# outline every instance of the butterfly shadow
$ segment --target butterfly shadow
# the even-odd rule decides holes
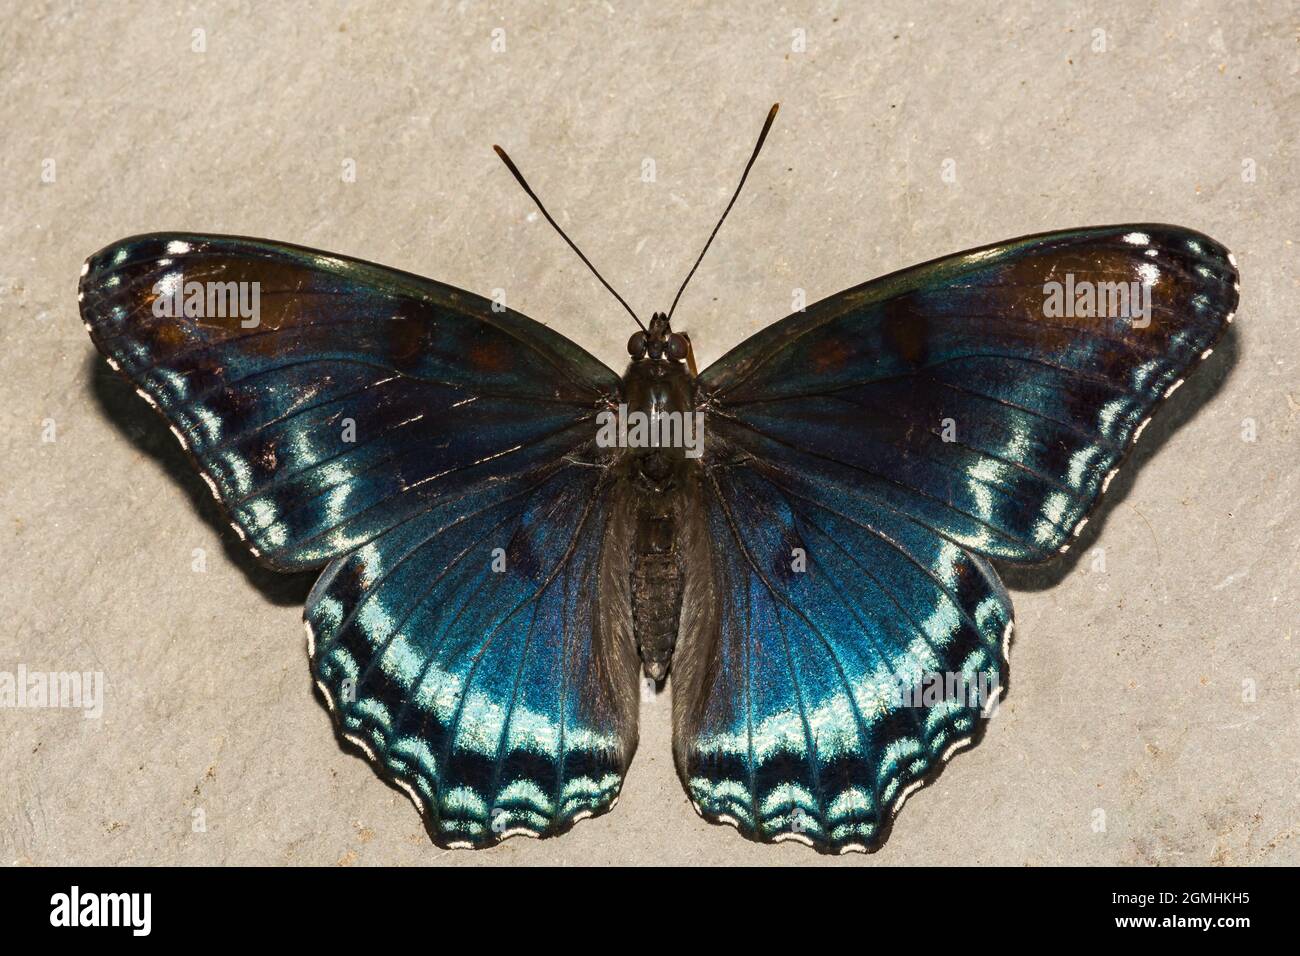
[[[1082,558],[1090,552],[1101,533],[1112,511],[1126,499],[1139,473],[1160,450],[1174,433],[1193,418],[1223,386],[1237,364],[1240,348],[1235,326],[1230,326],[1210,355],[1199,367],[1193,368],[1182,386],[1159,407],[1141,436],[1121,463],[1108,490],[1102,497],[1078,538],[1070,542],[1070,549],[1062,560],[1052,560],[1036,565],[998,564],[999,573],[1007,587],[1014,590],[1037,591],[1053,587],[1074,570]]]
[[[171,433],[165,420],[139,397],[130,383],[112,371],[100,354],[92,351],[87,357],[90,390],[99,411],[138,452],[152,458],[185,492],[199,515],[218,532],[226,557],[268,601],[280,606],[303,605],[319,572],[281,573],[265,568],[251,554],[247,545],[235,535],[224,512],[214,499],[189,456]]]

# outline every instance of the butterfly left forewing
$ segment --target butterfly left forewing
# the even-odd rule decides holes
[[[167,420],[239,531],[266,563],[284,570],[318,566],[443,498],[454,497],[476,482],[533,465],[588,440],[595,404],[618,389],[614,374],[575,345],[537,323],[466,292],[382,266],[285,244],[236,237],[166,233],[124,239],[89,257],[80,282],[81,314],[93,340],[108,359]]]

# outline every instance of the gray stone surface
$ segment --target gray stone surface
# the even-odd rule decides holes
[[[407,12],[397,7],[133,3],[11,4],[0,27],[0,527],[4,545],[0,670],[96,670],[108,682],[101,720],[59,710],[0,710],[0,858],[6,863],[830,863],[799,845],[757,846],[695,817],[671,768],[667,696],[644,706],[642,743],[617,808],[555,841],[514,840],[482,854],[432,847],[409,801],[338,744],[308,678],[299,612],[308,583],[260,572],[224,528],[163,427],[98,358],[78,320],[74,289],[82,259],[111,240],[143,230],[190,229],[272,237],[374,259],[507,300],[616,365],[632,325],[536,214],[489,148],[503,143],[562,222],[640,312],[664,308],[734,185],[769,103],[781,100],[781,115],[747,189],[679,309],[705,362],[789,311],[796,286],[812,300],[918,260],[1042,229],[1124,221],[1172,221],[1208,232],[1237,253],[1243,294],[1233,336],[1157,417],[1074,555],[1046,573],[1008,575],[1018,613],[1010,694],[984,740],[907,803],[884,850],[837,865],[920,863],[1300,863],[1297,593],[1297,131],[1300,103],[1294,9],[1287,3],[914,5],[701,4],[679,14],[633,3]],[[194,548],[206,551],[206,572],[192,571]],[[643,161],[654,160],[656,182],[641,182]]]

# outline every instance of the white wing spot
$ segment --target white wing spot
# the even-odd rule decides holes
[[[924,780],[915,780],[905,788],[895,803],[890,816],[897,816],[910,795],[923,785]]]
[[[968,746],[971,742],[973,738],[967,737],[954,741],[944,752],[941,757],[941,762],[945,763],[949,761],[954,754],[960,750]]]
[[[498,840],[504,840],[516,836],[524,836],[532,838],[539,838],[538,832],[525,827],[517,827],[502,832]],[[583,818],[574,816],[573,820],[576,821]]]
[[[355,745],[363,751],[369,760],[373,762],[378,762],[377,757],[372,747],[362,738],[358,736],[350,734],[344,734],[345,739]]]
[[[201,476],[208,485],[214,499],[215,500],[220,501],[219,491],[213,479],[205,472],[200,472]]]
[[[315,684],[321,692],[331,713],[335,711],[335,704],[332,695],[323,681],[318,679]]]
[[[404,779],[394,777],[397,783],[408,795],[414,804],[418,812],[422,817],[425,813],[425,807],[416,789]]]
[[[994,713],[998,703],[1004,692],[1003,686],[999,685],[994,691],[990,699],[985,705],[980,715],[985,719],[989,719]]]
[[[773,842],[778,843],[789,840],[793,840],[802,844],[810,847],[814,845],[812,839],[804,834],[791,832],[784,832],[774,837]]]

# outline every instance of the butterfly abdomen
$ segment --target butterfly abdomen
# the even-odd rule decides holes
[[[645,673],[656,680],[662,680],[667,672],[676,643],[680,616],[684,577],[676,544],[676,522],[673,513],[663,513],[652,499],[637,515],[636,544],[631,575],[631,592],[634,632]]]

